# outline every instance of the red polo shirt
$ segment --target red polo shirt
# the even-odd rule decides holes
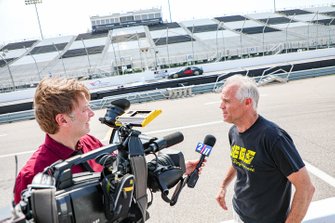
[[[45,167],[49,166],[55,162],[59,160],[64,160],[70,157],[75,155],[75,151],[59,143],[54,140],[46,133],[45,141],[33,154],[19,173],[16,179],[14,190],[14,200],[17,205],[21,199],[21,192],[31,183],[33,179],[36,174],[43,171]],[[82,153],[86,153],[90,151],[103,146],[99,140],[92,136],[87,134],[80,139],[77,146],[78,150],[81,150]],[[88,162],[92,169],[97,172],[102,171],[102,165],[98,164],[93,160],[89,160]],[[72,173],[76,173],[83,172],[84,170],[81,165],[77,165],[72,167]]]

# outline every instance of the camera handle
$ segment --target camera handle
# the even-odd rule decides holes
[[[170,203],[170,206],[174,206],[176,204],[179,197],[180,193],[186,184],[188,184],[190,179],[190,175],[189,175],[186,177],[181,179],[177,186],[171,199],[167,198],[166,194],[164,198],[162,193],[162,197],[166,202]],[[165,200],[166,199],[168,200]]]
[[[182,190],[186,184],[188,180],[188,177],[184,177],[186,178],[181,178],[181,179],[177,185],[175,190],[171,198],[172,199],[168,198],[167,194],[163,193],[161,193],[161,196],[164,201],[170,204],[170,206],[174,206],[177,202],[180,194]]]

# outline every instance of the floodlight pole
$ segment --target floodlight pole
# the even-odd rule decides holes
[[[35,8],[38,21],[39,27],[41,38],[43,41],[44,37],[42,31],[41,25],[38,12],[37,7],[35,2],[34,6],[35,4]]]
[[[170,1],[168,0],[168,4],[169,12],[170,22],[172,23],[171,10],[170,5]]]
[[[42,3],[42,0],[25,0],[25,4],[28,5],[34,4],[36,12],[38,23],[41,37],[42,41],[44,38],[42,30],[40,21],[38,11],[36,4],[38,3]]]
[[[191,64],[195,63],[194,62],[194,37],[193,39],[194,33],[194,19],[193,19],[192,34],[191,38],[192,48],[192,59]]]

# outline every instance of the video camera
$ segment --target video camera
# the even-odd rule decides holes
[[[162,138],[150,137],[133,128],[145,126],[161,113],[161,110],[147,111],[126,111],[130,106],[130,102],[124,98],[112,102],[108,108],[104,117],[99,119],[100,121],[113,129],[108,145],[86,153],[74,156],[66,160],[59,160],[34,177],[33,181],[22,195],[20,203],[15,206],[13,212],[12,222],[60,222],[64,223],[77,222],[145,222],[149,217],[147,210],[153,200],[153,192],[160,191],[163,200],[172,205],[176,204],[179,194],[186,183],[184,175],[186,169],[184,157],[181,152],[170,149],[160,150],[174,145],[183,141],[184,137],[180,132],[174,133]],[[103,166],[103,171],[98,173],[86,172],[75,174],[71,173],[71,166],[84,163],[91,159],[95,159],[95,161]],[[147,162],[145,157],[151,153],[154,157],[151,161]],[[177,185],[171,198],[168,197],[170,189]],[[150,202],[148,196],[148,190],[151,195]]]

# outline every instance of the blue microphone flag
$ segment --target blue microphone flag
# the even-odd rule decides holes
[[[212,147],[203,143],[199,142],[196,147],[195,151],[203,155],[208,156],[209,156],[212,150]]]

